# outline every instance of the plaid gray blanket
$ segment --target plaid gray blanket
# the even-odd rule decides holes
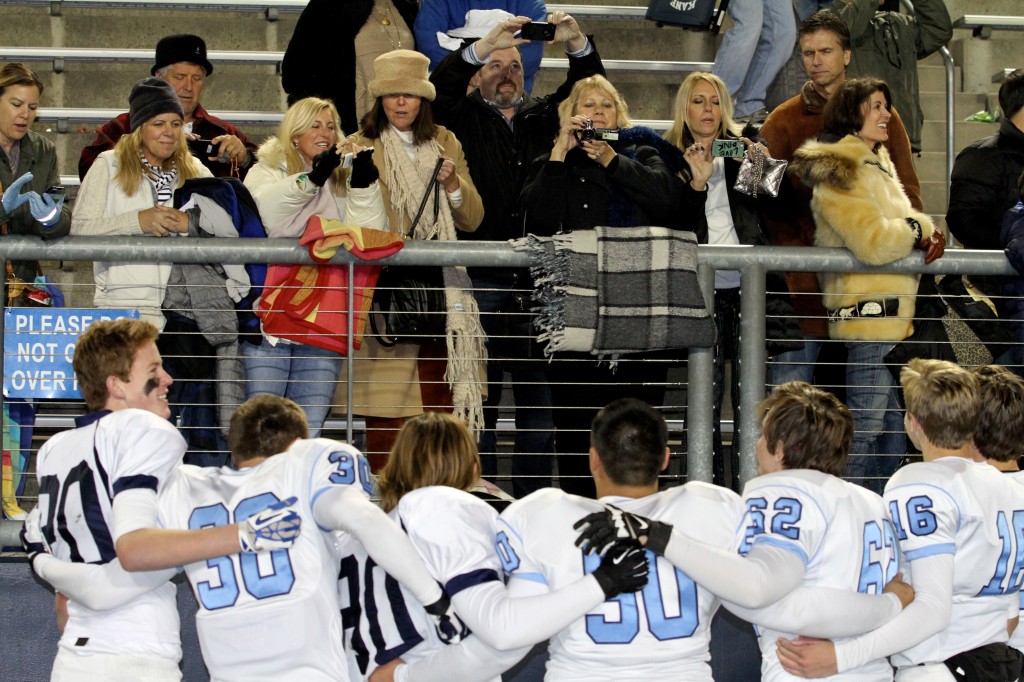
[[[713,346],[717,329],[705,303],[696,277],[697,247],[695,234],[658,227],[617,228],[599,227],[547,237],[528,236],[511,242],[516,249],[528,253],[536,288],[534,299],[539,305],[535,325],[540,331],[538,338],[549,356],[558,351],[588,352],[601,358],[655,350]]]

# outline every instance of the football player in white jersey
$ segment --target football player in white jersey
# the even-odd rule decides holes
[[[866,635],[845,642],[779,641],[779,657],[788,670],[801,675],[819,677],[854,667],[866,660],[891,654],[897,680],[970,680],[974,682],[1016,680],[1021,672],[1020,654],[1005,644],[1019,614],[1018,593],[1024,570],[1024,496],[1020,486],[986,463],[971,441],[978,422],[980,407],[978,379],[972,373],[947,361],[914,359],[900,371],[907,406],[905,421],[908,436],[923,455],[924,461],[905,466],[890,479],[884,495],[917,593],[916,601],[891,622]]]
[[[756,445],[760,476],[749,483],[744,492],[746,511],[742,522],[725,529],[714,527],[713,516],[737,519],[740,513],[722,514],[722,500],[715,500],[719,510],[673,510],[671,514],[648,503],[649,511],[629,501],[603,500],[610,508],[584,518],[576,525],[584,529],[579,543],[594,550],[617,538],[635,538],[696,588],[697,602],[704,610],[693,622],[709,623],[717,603],[715,596],[750,607],[762,607],[784,597],[778,604],[753,610],[727,602],[726,607],[760,626],[763,680],[791,679],[774,660],[774,640],[786,632],[862,633],[899,612],[899,599],[864,596],[880,593],[897,572],[896,541],[880,496],[839,479],[852,441],[853,423],[849,410],[830,394],[800,381],[779,386],[761,405],[763,434]],[[886,661],[879,660],[843,680],[891,680],[891,671]],[[693,665],[706,659],[707,640],[693,639],[683,654]],[[699,678],[696,669],[686,679],[711,679],[705,665]],[[675,491],[669,490],[654,497],[664,498]],[[688,483],[682,491],[702,484]],[[784,596],[799,585],[798,592]]]
[[[423,610],[388,585],[390,579],[356,552],[342,560],[340,590],[347,645],[355,668],[353,677],[372,673],[372,680],[398,680],[462,682],[493,680],[519,660],[533,643],[541,642],[612,595],[641,588],[647,579],[646,558],[635,544],[615,552],[590,576],[581,575],[558,593],[535,599],[509,599],[502,577],[502,564],[495,547],[497,515],[489,504],[467,492],[479,479],[479,458],[473,436],[462,422],[448,413],[426,413],[410,419],[400,431],[378,482],[382,505],[403,527],[435,578],[443,584],[459,614],[473,634],[457,646],[444,646],[423,623]]]
[[[978,424],[972,440],[980,454],[985,457],[987,462],[1003,473],[1005,477],[1024,486],[1024,472],[1019,467],[1018,458],[1024,455],[1024,445],[1020,439],[1024,431],[1024,380],[1003,366],[995,365],[982,365],[973,370],[979,381],[979,413]],[[1024,628],[1018,624],[1011,635],[1008,644],[1019,651],[1024,652]],[[1019,595],[1021,610],[1024,610],[1024,590]]]
[[[434,628],[437,618],[445,618],[450,604],[401,529],[369,500],[372,487],[368,463],[356,448],[323,438],[305,440],[308,432],[304,411],[292,401],[274,395],[260,395],[249,400],[232,415],[229,437],[233,468],[180,467],[160,495],[160,518],[166,527],[197,528],[227,523],[233,517],[245,517],[250,509],[293,494],[299,496],[296,508],[310,529],[336,530],[358,539],[377,563],[411,590],[430,617],[427,627]],[[196,622],[205,661],[215,681],[267,679],[309,682],[347,679],[337,587],[338,563],[331,546],[335,535],[306,530],[291,549],[276,550],[264,556],[236,555],[184,566],[200,606]]]
[[[76,378],[92,413],[77,420],[78,428],[53,436],[38,454],[39,503],[26,523],[25,542],[34,571],[56,588],[79,597],[67,604],[67,618],[52,671],[52,680],[179,680],[180,638],[174,586],[166,582],[173,572],[161,571],[131,575],[124,573],[121,564],[135,570],[166,567],[240,551],[287,546],[298,532],[299,523],[287,509],[273,510],[222,528],[185,532],[157,530],[156,493],[182,458],[186,443],[168,421],[167,387],[173,382],[163,369],[156,345],[157,329],[148,322],[123,319],[93,323],[78,339],[73,362]],[[119,575],[125,591],[93,589],[92,579],[111,573]],[[263,537],[279,530],[289,531],[289,537]]]

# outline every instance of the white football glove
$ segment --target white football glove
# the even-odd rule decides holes
[[[301,533],[302,519],[294,509],[297,500],[294,496],[273,504],[238,524],[241,552],[253,553],[270,550],[290,548]]]

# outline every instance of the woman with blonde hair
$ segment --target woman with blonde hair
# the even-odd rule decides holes
[[[434,578],[444,586],[457,615],[464,621],[462,636],[471,635],[460,647],[447,647],[433,632],[422,605],[368,559],[366,552],[354,543],[343,545],[339,590],[360,622],[345,631],[347,653],[366,679],[379,665],[388,670],[404,663],[412,664],[411,677],[434,679],[436,674],[471,682],[495,681],[527,653],[533,644],[544,641],[625,588],[624,567],[608,558],[592,573],[547,594],[512,599],[506,591],[503,575],[513,558],[499,554],[503,534],[495,509],[469,491],[478,480],[480,464],[475,440],[464,422],[450,413],[430,412],[412,417],[403,424],[377,483],[383,509],[403,528]]]
[[[549,155],[535,160],[521,195],[526,232],[544,236],[602,226],[619,227],[658,226],[681,230],[693,229],[683,201],[683,184],[677,175],[685,166],[681,152],[648,127],[633,127],[625,100],[605,77],[597,75],[577,81],[567,99],[559,106],[560,129]],[[592,497],[595,492],[586,457],[591,423],[599,408],[618,398],[633,397],[657,406],[663,405],[669,356],[634,354],[621,359],[615,372],[605,364],[597,365],[590,354],[561,352],[548,366],[554,408],[560,487],[568,492]],[[618,131],[617,139],[602,139],[601,129]],[[580,131],[595,129],[593,140]]]
[[[760,245],[766,243],[760,223],[757,200],[734,189],[741,162],[748,150],[754,148],[767,156],[767,150],[762,141],[741,136],[741,126],[733,120],[733,102],[723,81],[711,72],[693,72],[685,78],[678,89],[673,108],[673,123],[664,137],[683,152],[687,165],[682,171],[684,201],[695,222],[693,228],[700,242],[715,245]],[[733,430],[731,464],[727,473],[721,429],[721,410],[725,393],[725,363],[738,357],[740,302],[740,272],[719,270],[715,274],[714,318],[718,332],[714,353],[714,397],[713,466],[715,483],[739,491],[738,431]],[[740,141],[743,151],[732,157],[713,156],[712,150],[716,140]],[[738,424],[739,392],[739,370],[734,366],[731,374],[730,395],[734,416],[733,424]],[[780,334],[770,328],[768,338],[776,338]],[[772,321],[769,326],[784,323]]]
[[[471,179],[461,143],[448,129],[434,124],[431,105],[436,88],[428,79],[428,57],[409,50],[395,50],[376,58],[369,89],[375,103],[364,118],[361,130],[349,138],[358,145],[375,148],[374,161],[380,175],[381,190],[391,229],[406,239],[456,241],[458,232],[475,232],[483,218],[483,202]],[[367,428],[366,453],[375,472],[380,469],[404,420],[427,411],[453,411],[476,430],[484,425],[481,396],[485,380],[480,371],[486,359],[483,330],[479,321],[479,309],[471,292],[472,284],[463,267],[444,267],[443,272],[446,315],[445,338],[433,341],[388,343],[368,334],[356,356],[353,412],[365,417]],[[410,238],[410,227],[433,179],[438,181]],[[377,323],[384,337],[387,332],[379,318]]]
[[[387,219],[371,151],[341,138],[341,126],[336,108],[329,100],[310,97],[295,102],[286,113],[276,135],[262,144],[257,153],[257,162],[249,171],[244,182],[254,197],[269,237],[299,238],[303,233],[308,218],[315,215],[364,227],[387,230]],[[317,437],[331,406],[341,367],[341,357],[336,351],[275,337],[264,331],[260,345],[243,344],[247,398],[264,393],[286,397],[301,405],[308,418],[311,437]],[[354,154],[351,171],[343,168],[342,157],[349,152]]]
[[[173,207],[173,192],[186,180],[197,177],[210,177],[211,173],[190,154],[183,132],[183,109],[172,87],[161,79],[147,78],[136,82],[129,96],[129,116],[131,132],[120,139],[114,149],[101,154],[85,176],[77,197],[71,225],[71,234],[101,236],[121,235],[162,237],[188,234],[189,216]],[[94,266],[95,290],[94,303],[97,308],[138,308],[142,317],[163,330],[166,321],[161,309],[172,264],[168,262],[154,263],[96,262]]]

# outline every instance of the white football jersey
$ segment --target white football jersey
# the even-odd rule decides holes
[[[899,549],[896,534],[881,497],[866,489],[820,471],[805,469],[793,469],[767,474],[751,480],[744,489],[745,514],[740,549],[744,554],[754,545],[764,543],[785,549],[799,556],[805,564],[805,574],[801,586],[843,589],[869,594],[880,594],[887,582],[899,572]],[[769,682],[799,680],[784,671],[777,658],[776,641],[779,637],[794,638],[795,634],[757,628],[762,656],[762,680]],[[826,679],[863,682],[889,681],[893,679],[891,667],[884,658]]]
[[[82,563],[105,564],[115,559],[112,506],[115,495],[127,490],[146,489],[157,491],[181,460],[187,445],[170,422],[141,409],[96,412],[77,419],[78,428],[56,434],[43,445],[38,453],[37,474],[39,485],[40,530],[51,553],[61,560]],[[72,601],[68,605],[69,620],[60,641],[83,654],[150,654],[180,660],[181,652],[175,586],[167,583],[118,608],[96,612]]]
[[[1011,605],[1008,600],[1017,600],[1024,574],[1024,488],[988,464],[953,456],[909,465],[896,472],[886,486],[885,497],[906,560],[939,554],[953,554],[954,576],[950,624],[946,629],[906,651],[891,657],[894,665],[901,667],[927,662],[940,662],[957,653],[990,643],[1007,641],[1006,623]]]
[[[1024,651],[1024,626],[1018,625],[1008,640],[1009,645],[1019,650]],[[1024,486],[1024,471],[1019,471],[1015,472],[1002,472],[1005,477],[1023,486]],[[1018,594],[1018,601],[1021,611],[1024,611],[1024,590]]]
[[[409,664],[423,659],[445,646],[437,636],[432,620],[415,597],[370,559],[361,543],[350,537],[339,541],[342,557],[338,588],[345,632],[345,641],[351,679],[366,679],[376,667],[399,657]],[[468,588],[491,581],[502,581],[502,570],[494,544],[497,515],[490,505],[469,493],[445,486],[430,486],[407,493],[389,515],[404,529],[430,573],[451,597]]]
[[[214,680],[347,680],[337,590],[337,562],[332,549],[333,533],[318,532],[311,507],[319,495],[337,486],[354,486],[368,497],[371,487],[367,462],[356,449],[329,439],[297,440],[288,450],[247,469],[180,467],[159,497],[161,524],[171,528],[196,529],[239,522],[275,502],[295,495],[298,499],[296,508],[304,523],[301,534],[292,548],[254,554],[237,554],[187,565],[185,569],[200,607],[195,619],[205,662]]]
[[[607,680],[646,682],[665,679],[711,682],[709,643],[711,620],[719,605],[718,599],[664,559],[649,553],[650,575],[647,586],[639,592],[619,595],[605,602],[550,640],[546,680]],[[598,501],[567,494],[557,489],[543,489],[515,502],[499,518],[498,546],[511,581],[521,580],[544,584],[549,591],[557,590],[596,570],[602,560],[594,554],[585,554],[574,544],[579,533],[572,527],[578,520],[610,503],[635,514],[670,523],[698,540],[732,551],[742,511],[737,494],[725,489],[696,481],[642,498],[605,497]]]

